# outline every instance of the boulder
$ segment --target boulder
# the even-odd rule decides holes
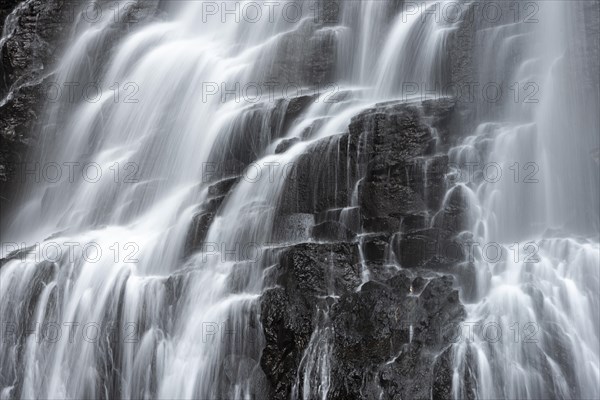
[[[355,159],[354,141],[347,135],[343,134],[328,137],[317,141],[310,146],[305,153],[296,158],[290,165],[286,175],[286,180],[278,210],[279,214],[306,213],[316,214],[330,209],[346,207],[350,204],[355,185],[348,185],[348,182],[353,182],[357,180],[359,166]]]
[[[353,292],[360,283],[358,268],[358,250],[355,245],[345,244],[310,244],[306,243],[290,247],[282,252],[276,270],[271,278],[276,286],[265,291],[261,298],[261,319],[266,345],[261,358],[261,366],[272,388],[274,399],[288,399],[303,354],[310,340],[319,306],[327,307],[332,298],[327,295]]]
[[[215,217],[215,213],[211,212],[200,212],[194,216],[187,234],[184,249],[184,257],[188,257],[194,253],[201,250],[208,231]]]
[[[317,225],[313,227],[312,232],[312,239],[319,241],[351,241],[354,236],[354,233],[341,223],[333,221],[327,221]]]
[[[277,146],[275,150],[275,154],[280,154],[285,152],[291,147],[296,144],[300,142],[300,139],[295,137],[296,138],[286,139],[280,142]]]
[[[459,233],[468,229],[471,228],[471,222],[470,215],[471,209],[469,205],[467,189],[461,185],[457,185],[449,192],[441,210],[435,215],[433,222],[434,226],[447,231],[455,233]]]
[[[329,398],[334,399],[352,398],[356,393],[362,393],[367,398],[378,398],[383,390],[383,398],[428,398],[434,386],[439,390],[446,381],[438,382],[440,376],[452,376],[452,366],[448,364],[435,364],[436,354],[447,346],[448,332],[465,317],[465,311],[458,299],[458,292],[452,288],[452,278],[434,278],[427,283],[421,294],[416,296],[411,295],[412,280],[403,272],[383,283],[369,282],[358,292],[346,294],[333,307],[331,315],[335,331],[335,339],[332,358],[332,385]]]

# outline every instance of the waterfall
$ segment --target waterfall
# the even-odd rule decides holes
[[[407,266],[397,244],[403,232],[397,229],[385,244],[383,265],[372,266],[367,245],[376,234],[359,215],[368,167],[369,125],[353,143],[349,132],[357,117],[389,105],[412,107],[434,138],[430,153],[411,161],[424,195],[424,226],[438,227],[458,197],[469,205],[462,230],[455,235],[471,249],[464,259],[474,265],[472,284],[458,278],[455,282],[466,311],[462,339],[436,350],[435,358],[451,349],[452,398],[600,398],[600,307],[599,168],[592,152],[599,147],[598,84],[582,80],[594,72],[585,28],[586,2],[547,1],[505,3],[461,1],[400,2],[379,0],[347,1],[219,2],[90,2],[80,3],[67,48],[50,77],[61,98],[46,100],[45,118],[33,155],[38,179],[28,180],[3,232],[0,268],[0,313],[4,338],[0,343],[0,398],[132,398],[263,399],[271,392],[260,361],[268,339],[261,328],[263,294],[282,285],[275,277],[287,249],[295,245],[328,243],[313,233],[325,222],[355,228],[359,279],[352,291],[358,294],[381,275],[405,272],[414,278],[422,271]],[[337,398],[334,364],[336,337],[335,307],[345,295],[334,281],[336,255],[331,252],[324,275],[331,280],[319,295],[309,334],[289,383],[291,399]],[[446,139],[422,100],[453,100],[460,75],[504,89],[500,101],[479,98],[466,104],[456,139]],[[456,168],[445,175],[446,195],[434,192],[436,157],[446,157]],[[168,17],[130,24],[131,4],[141,9],[166,8]],[[410,285],[407,315],[417,314],[422,288],[414,288]],[[315,207],[286,214],[281,209],[294,208],[303,189]],[[401,354],[411,352],[420,329],[411,322],[409,339],[399,347]],[[483,3],[503,9],[503,19],[481,18]],[[458,34],[470,23],[474,33],[469,42]],[[482,179],[490,165],[503,179]],[[468,64],[453,53],[468,45]],[[379,368],[392,364],[400,355],[389,354]],[[436,271],[422,274],[427,282],[441,275]],[[105,10],[90,20],[89,7]],[[325,208],[316,203],[332,193]],[[498,258],[485,252],[490,249],[502,252]]]
[[[486,256],[481,248],[475,251],[474,259],[477,266],[478,298],[468,306],[469,320],[475,327],[471,340],[456,346],[455,377],[455,398],[595,398],[599,396],[599,329],[597,289],[599,280],[598,209],[598,168],[589,151],[598,147],[598,116],[587,110],[588,105],[598,103],[597,93],[582,86],[584,67],[578,60],[584,51],[576,45],[586,41],[583,25],[584,3],[540,2],[536,7],[536,24],[495,27],[484,33],[481,76],[487,76],[486,81],[526,83],[525,101],[507,100],[493,110],[481,110],[482,116],[473,136],[467,138],[455,161],[497,166],[505,178],[497,181],[493,178],[471,186],[475,201],[472,230],[479,245],[492,244],[495,249]],[[484,140],[490,140],[489,151],[481,161],[463,150],[477,146]]]

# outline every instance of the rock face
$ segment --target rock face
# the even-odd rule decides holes
[[[436,355],[450,344],[453,325],[464,318],[465,312],[459,302],[457,291],[452,289],[452,279],[448,277],[435,278],[428,282],[422,292],[415,297],[411,292],[419,279],[412,280],[404,273],[400,273],[382,284],[372,281],[364,285],[359,292],[344,296],[333,307],[332,316],[335,332],[334,350],[332,356],[332,374],[338,380],[328,396],[333,399],[348,399],[361,392],[365,398],[401,398],[422,399],[429,398],[432,390],[444,391],[449,382],[438,382],[433,371],[436,365]],[[439,367],[446,374],[450,373],[445,367]]]
[[[399,103],[381,104],[354,117],[346,133],[318,141],[295,163],[295,175],[287,183],[279,209],[281,222],[289,215],[314,215],[313,243],[297,245],[284,250],[261,301],[261,318],[266,344],[260,363],[271,388],[271,399],[296,397],[320,398],[326,386],[328,399],[450,398],[452,384],[451,345],[457,326],[466,315],[454,285],[474,278],[474,271],[463,263],[465,253],[457,234],[463,230],[466,217],[466,197],[458,188],[443,202],[447,187],[448,157],[442,152],[455,141],[453,128],[459,107],[450,99],[411,104]],[[328,360],[328,367],[319,367],[317,360]]]
[[[27,2],[13,1],[3,2],[0,11],[4,36],[1,40],[0,58],[0,188],[2,205],[12,198],[11,183],[14,179],[18,163],[24,161],[26,151],[32,140],[31,133],[41,121],[40,115],[45,96],[41,82],[50,72],[66,42],[71,25],[67,23],[74,10],[72,2],[57,0],[36,0]]]
[[[282,254],[275,281],[278,286],[265,292],[261,300],[261,320],[266,341],[266,345],[261,360],[261,365],[272,387],[272,398],[288,399],[304,351],[308,345],[315,326],[315,306],[328,302],[327,296],[332,293],[349,293],[360,284],[357,266],[359,259],[357,246],[350,244],[334,244],[328,245],[302,244],[291,248]]]
[[[218,181],[207,188],[207,197],[205,201],[198,206],[198,210],[194,216],[186,238],[183,257],[187,257],[193,253],[202,249],[203,244],[211,224],[218,210],[225,199],[226,195],[239,180],[239,176],[232,176]]]
[[[428,398],[431,392],[438,398],[449,398],[452,381],[450,346],[455,327],[466,315],[453,284],[474,278],[473,270],[463,263],[464,255],[457,236],[464,226],[466,196],[458,189],[443,202],[449,158],[442,151],[453,143],[453,128],[458,108],[451,99],[421,103],[386,103],[365,111],[353,118],[346,133],[316,141],[295,162],[278,206],[274,238],[283,245],[269,270],[260,304],[259,318],[265,346],[260,357],[261,392],[274,399],[287,399],[292,396],[320,397],[321,377],[309,363],[320,354],[328,360],[328,398]],[[286,103],[276,104],[266,113],[251,111],[240,117],[238,129],[245,135],[232,135],[233,140],[223,144],[231,158],[227,163],[244,167],[260,155],[269,144],[281,137],[306,106],[306,101],[300,98]],[[238,171],[217,171],[190,229],[185,255],[199,251],[214,216],[239,177],[227,175]],[[286,152],[298,139],[273,148],[274,153]],[[286,121],[286,127],[273,121]],[[306,242],[289,246],[284,243]],[[270,125],[271,130],[258,129]]]

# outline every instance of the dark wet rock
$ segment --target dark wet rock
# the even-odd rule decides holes
[[[439,231],[435,230],[425,229],[424,230],[403,234],[395,250],[396,255],[401,266],[405,268],[417,267],[436,255],[439,241]]]
[[[340,14],[341,0],[317,0],[315,3],[315,12],[316,20],[325,25],[335,25],[340,23]]]
[[[313,227],[312,232],[312,236],[315,240],[320,241],[349,241],[355,236],[354,233],[341,223],[333,221],[327,221],[317,225]]]
[[[214,218],[215,214],[211,212],[204,212],[197,214],[193,217],[186,239],[184,247],[184,257],[187,257],[196,252],[202,249],[206,236]]]
[[[355,398],[357,392],[369,398],[368,392],[377,398],[382,388],[387,398],[425,398],[433,390],[443,393],[447,388],[447,377],[452,375],[451,365],[437,361],[437,357],[447,346],[454,328],[464,317],[465,312],[458,299],[458,292],[452,288],[452,277],[410,279],[406,272],[399,272],[384,282],[371,281],[364,284],[359,291],[355,290],[359,283],[358,248],[345,244],[302,244],[290,248],[282,253],[274,288],[265,292],[261,300],[261,318],[267,343],[260,363],[273,389],[272,398],[281,399],[288,398],[300,364],[300,360],[315,328],[317,307],[329,308],[329,316],[334,332],[331,359],[331,383],[329,399]],[[375,236],[364,239],[367,248],[374,247],[366,253],[375,258],[381,258],[386,236]],[[328,301],[326,295],[333,290],[341,299]],[[412,324],[414,330],[411,338],[410,328]]]
[[[409,187],[383,181],[384,182],[369,182],[362,186],[363,190],[362,192],[361,201],[364,205],[364,209],[367,216],[372,217],[391,217],[396,218],[400,221],[403,215],[408,215],[426,211],[427,208],[421,197]]]
[[[239,180],[240,176],[232,176],[234,177],[225,178],[210,185],[207,189],[207,198],[203,203],[198,206],[198,210],[192,219],[186,238],[184,246],[184,257],[187,257],[196,252],[202,249],[206,236],[215,217],[218,213],[220,208],[234,186]]]
[[[358,179],[366,175],[359,185],[359,202],[364,220],[364,227],[367,232],[397,232],[403,216],[425,213],[428,209],[437,210],[445,193],[445,177],[448,161],[447,156],[434,154],[435,140],[434,130],[439,134],[442,125],[451,118],[455,109],[455,102],[449,99],[441,99],[422,106],[418,104],[392,103],[382,104],[360,113],[352,119],[347,133],[326,138],[318,141],[293,162],[280,207],[280,212],[284,214],[297,212],[310,213],[320,213],[328,209],[348,207]]]
[[[448,53],[450,61],[448,68],[451,82],[458,85],[468,82],[474,82],[476,78],[475,71],[474,56],[473,52],[476,28],[476,21],[479,18],[473,18],[478,9],[473,5],[466,5],[463,17],[456,29],[451,32],[448,41]]]
[[[7,29],[10,36],[3,44],[1,65],[2,75],[2,90],[1,95],[3,99],[16,84],[34,83],[44,77],[50,67],[55,64],[60,55],[59,50],[65,47],[68,34],[74,20],[76,5],[73,1],[57,0],[44,1],[38,0],[33,0],[19,6],[9,20],[2,19],[2,23],[8,24],[2,27]]]
[[[264,399],[269,398],[271,392],[271,388],[268,379],[259,364],[253,370],[250,379],[250,394],[253,398],[260,399]]]
[[[460,288],[462,299],[467,302],[475,299],[477,271],[473,261],[465,261],[461,262],[457,261],[457,257],[451,257],[435,256],[427,261],[423,266],[423,268],[429,270],[451,275],[455,277],[456,286]]]
[[[430,158],[427,158],[423,166],[424,177],[421,181],[420,187],[417,183],[418,190],[422,195],[427,206],[432,210],[436,210],[440,207],[447,190],[446,175],[448,171],[448,155],[437,155]]]
[[[326,296],[331,293],[345,293],[353,291],[360,283],[358,268],[358,248],[354,245],[341,244],[302,244],[291,247],[283,252],[273,279],[277,287],[267,290],[261,297],[261,318],[266,344],[261,360],[261,366],[269,381],[274,393],[272,398],[281,399],[288,399],[302,355],[308,344],[314,327],[314,320],[317,305],[326,301]]]
[[[278,144],[275,150],[275,154],[280,154],[285,152],[291,147],[297,143],[300,142],[300,138],[290,138],[292,139],[287,139]]]
[[[363,228],[365,232],[381,232],[392,233],[397,232],[401,230],[401,219],[389,216],[391,217],[363,217]]]
[[[302,244],[294,246],[284,253],[280,262],[281,274],[277,282],[289,292],[300,291],[305,294],[312,294],[316,296],[323,296],[333,293],[343,293],[354,289],[360,282],[358,278],[358,249],[356,245],[343,243],[337,244]]]
[[[272,399],[285,399],[289,397],[291,386],[303,352],[309,342],[312,329],[312,316],[310,310],[303,304],[295,302],[286,292],[283,288],[273,288],[264,292],[261,298],[261,321],[266,342],[261,359],[261,368],[265,373],[273,392]]]
[[[301,245],[285,252],[280,263],[276,290],[281,290],[281,305],[287,315],[296,316],[304,323],[297,327],[281,316],[280,327],[291,330],[285,334],[291,338],[303,337],[303,346],[322,320],[317,317],[316,309],[328,309],[329,323],[334,331],[329,399],[370,398],[413,398],[447,397],[450,389],[448,378],[453,376],[446,352],[456,325],[466,316],[454,284],[466,285],[463,293],[468,297],[475,275],[472,264],[466,263],[461,241],[456,238],[458,224],[464,216],[455,202],[448,201],[441,213],[455,210],[456,219],[430,228],[431,218],[439,210],[446,191],[447,155],[435,153],[436,147],[449,145],[455,132],[456,102],[450,98],[418,104],[387,103],[379,105],[354,117],[346,133],[319,140],[296,160],[290,180],[286,185],[279,211],[283,216],[300,212],[315,215],[314,240],[349,240],[351,236],[343,227],[361,236],[354,241],[362,249],[363,262],[335,259],[326,265],[323,245]],[[275,398],[289,398],[291,384],[274,378],[290,379],[300,385],[305,377],[298,378],[298,371],[286,371],[287,367],[298,369],[299,345],[288,351],[283,345],[270,346],[269,358],[278,347],[281,354],[293,354],[288,364],[270,362],[265,372],[276,391]],[[365,264],[372,279],[356,291]],[[411,271],[402,271],[388,261],[394,254],[401,266]],[[334,288],[340,299],[328,297],[325,287]],[[349,207],[354,194],[358,194],[358,206]],[[338,258],[342,249],[338,248],[333,254]],[[346,279],[349,272],[352,284]]]
[[[0,27],[1,27],[5,26],[3,25],[7,16],[14,10],[16,6],[22,2],[21,0],[4,0],[0,5]]]
[[[362,217],[359,207],[347,207],[343,208],[337,208],[325,210],[315,215],[315,220],[316,224],[319,224],[330,221],[338,222],[342,224],[353,232],[358,234],[361,230],[361,224]]]
[[[244,111],[239,115],[232,122],[218,138],[212,149],[208,164],[211,168],[212,175],[217,179],[233,175],[241,175],[244,170],[250,163],[254,162],[272,141],[279,138],[283,135],[280,124],[284,110],[283,101],[276,104],[258,104]]]
[[[394,242],[395,246],[394,250],[400,264],[403,268],[411,268],[423,266],[428,262],[435,257],[443,257],[458,263],[464,259],[464,248],[462,244],[452,239],[449,232],[434,228],[428,228],[426,229],[414,231],[401,235],[399,239]]]
[[[433,137],[430,128],[424,121],[417,106],[400,103],[398,104],[382,105],[362,113],[352,119],[349,129],[352,136],[360,136],[366,133],[369,142],[367,152],[371,159],[369,166],[370,176],[380,176],[393,175],[396,170],[415,157],[425,155],[430,148]]]
[[[389,245],[390,237],[386,235],[377,235],[373,236],[368,236],[364,238],[362,243],[364,256],[367,262],[373,263],[386,261],[386,257]]]
[[[325,85],[333,82],[333,78],[337,40],[335,32],[329,29],[321,29],[323,24],[313,18],[309,18],[295,26],[274,44],[275,48],[272,54],[265,54],[265,58],[259,68],[268,71],[266,81],[276,82],[284,87],[288,83],[296,86],[316,86]]]
[[[412,289],[414,294],[420,294],[428,283],[427,279],[420,276],[416,276],[418,277],[414,278],[411,284]]]
[[[3,243],[2,255],[5,256],[0,259],[0,269],[4,265],[10,261],[14,260],[23,261],[25,260],[27,255],[30,251],[34,250],[36,246],[23,247],[19,247],[16,243]],[[4,252],[14,247],[10,246],[18,247],[8,253],[9,254],[4,254]]]
[[[319,90],[327,90],[333,83],[335,68],[335,57],[337,46],[337,34],[332,30],[327,30],[321,29],[316,31],[310,41],[310,46],[305,61],[308,61],[308,68],[303,68],[303,80],[309,84],[318,86]],[[333,87],[337,87],[335,84]]]
[[[471,368],[468,367],[458,371],[458,379],[462,380],[461,385],[463,389],[458,395],[458,398],[469,400],[476,400],[476,393],[475,389],[477,385],[475,373],[477,373]],[[465,359],[465,365],[476,365],[477,361],[476,355],[473,352],[472,348],[468,347],[466,350]]]
[[[215,214],[219,209],[223,203],[227,196],[225,195],[221,195],[223,196],[219,196],[207,199],[202,205],[201,208],[203,211],[208,212]]]
[[[448,346],[435,360],[433,371],[433,375],[434,379],[432,387],[432,391],[431,398],[437,400],[448,399],[452,399],[453,357],[452,347]]]
[[[332,317],[335,328],[335,341],[332,366],[333,381],[329,398],[336,399],[350,398],[357,393],[363,393],[361,389],[373,385],[372,392],[378,396],[383,388],[384,398],[429,398],[436,376],[452,374],[451,365],[441,365],[434,371],[435,355],[447,346],[447,332],[451,332],[453,326],[464,318],[465,311],[458,301],[458,292],[452,289],[452,278],[435,278],[428,283],[422,293],[417,297],[410,295],[411,280],[404,273],[400,274],[384,283],[369,282],[358,292],[345,295],[333,306]],[[409,326],[413,326],[412,341]]]
[[[278,139],[284,137],[298,117],[306,110],[314,99],[313,95],[306,95],[285,99],[279,99],[256,104],[240,113],[231,124],[226,127],[227,131],[222,132],[211,150],[209,160],[203,167],[203,182],[213,182],[234,176],[242,175],[247,167],[263,155],[268,146]],[[278,148],[277,153],[286,151]]]
[[[173,306],[177,304],[179,300],[182,296],[186,287],[187,282],[191,281],[191,274],[197,273],[197,270],[183,270],[169,276],[164,282],[165,298],[165,302],[169,305]]]
[[[420,303],[428,313],[428,317],[421,320],[416,329],[416,335],[419,336],[419,340],[431,344],[436,343],[446,345],[452,343],[456,335],[456,324],[461,321],[467,315],[459,299],[459,292],[453,288],[453,278],[447,275],[442,277],[433,279],[427,284],[419,296]],[[434,330],[428,329],[432,327],[436,328]]]
[[[455,186],[448,195],[444,206],[434,218],[434,226],[444,230],[456,233],[469,229],[471,225],[469,216],[470,210],[468,199],[467,189],[463,186]]]
[[[299,116],[300,116],[318,99],[316,95],[304,95],[302,96],[294,97],[283,101],[282,105],[285,109],[281,123],[282,130],[287,133]]]
[[[274,223],[272,236],[275,241],[284,241],[286,242],[307,240],[310,238],[311,228],[314,224],[314,215],[306,213],[296,213],[296,214],[277,216]]]
[[[428,223],[429,217],[427,213],[419,213],[417,214],[413,214],[407,215],[402,217],[401,224],[401,232],[409,232],[424,229],[428,227]]]
[[[458,126],[453,124],[459,120],[456,115],[457,99],[454,97],[445,97],[432,100],[426,100],[422,102],[423,112],[428,119],[428,124],[437,129],[438,131],[437,137],[446,142],[444,139],[449,136],[451,137],[455,130],[458,130]]]
[[[24,162],[26,153],[32,141],[32,132],[41,122],[41,110],[46,94],[41,86],[41,82],[58,59],[59,52],[65,45],[70,26],[67,22],[72,17],[73,5],[68,2],[59,0],[36,0],[15,7],[22,2],[7,1],[2,3],[0,10],[1,23],[6,25],[0,31],[7,30],[10,37],[6,38],[0,51],[0,185],[2,208],[13,200],[18,164]],[[8,20],[5,17],[15,10]]]
[[[286,174],[287,178],[280,203],[278,212],[282,214],[303,213],[311,213],[316,214],[329,209],[348,207],[354,187],[348,187],[347,182],[355,182],[358,171],[356,163],[352,161],[356,150],[348,143],[349,139],[347,135],[335,135],[320,140],[311,145],[306,152],[298,157],[290,164]],[[343,162],[350,158],[351,162]]]
[[[227,195],[234,185],[239,181],[239,177],[230,177],[219,181],[213,184],[208,187],[208,197],[221,197]]]
[[[364,284],[359,292],[344,296],[334,307],[334,327],[336,334],[336,343],[340,345],[337,356],[343,359],[348,367],[349,361],[354,362],[367,358],[374,358],[383,361],[393,354],[394,348],[409,341],[408,326],[402,323],[399,313],[405,311],[398,308],[409,292],[410,280],[404,276],[400,281],[398,287],[389,287],[385,284],[372,281]]]
[[[366,157],[367,174],[360,186],[360,203],[365,215],[365,223],[369,223],[368,231],[377,231],[377,225],[381,225],[380,231],[400,230],[397,228],[407,216],[426,215],[427,211],[438,207],[445,192],[445,176],[448,160],[447,156],[433,154],[435,139],[446,119],[452,118],[456,103],[448,99],[426,102],[421,105],[399,103],[383,104],[373,109],[365,111],[353,119],[349,129],[351,137],[366,138],[367,145],[361,157]],[[374,223],[367,219],[376,219]]]

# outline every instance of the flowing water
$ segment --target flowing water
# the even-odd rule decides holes
[[[584,3],[540,2],[536,15],[537,22],[524,27],[503,26],[490,28],[483,33],[480,75],[481,82],[537,82],[522,93],[527,101],[520,102],[510,99],[492,110],[480,109],[482,115],[487,114],[455,153],[457,163],[469,161],[481,165],[493,164],[491,178],[471,187],[474,192],[472,232],[478,245],[491,244],[488,255],[482,254],[483,247],[473,253],[478,273],[478,301],[468,306],[469,316],[475,333],[473,343],[462,343],[456,348],[455,393],[456,398],[470,397],[475,390],[478,398],[595,398],[599,396],[599,332],[598,294],[600,278],[598,232],[598,164],[591,155],[599,142],[597,113],[588,110],[598,103],[597,86],[585,82],[584,44],[588,40],[583,31]],[[491,139],[489,152],[483,160],[473,156],[475,147]],[[500,171],[505,176],[496,182],[495,171]]]
[[[124,398],[261,398],[259,358],[264,344],[257,315],[259,297],[281,246],[308,239],[291,233],[276,234],[277,216],[291,165],[318,141],[329,137],[335,147],[337,134],[345,132],[352,117],[379,102],[397,100],[415,101],[448,81],[448,39],[466,17],[436,19],[434,13],[453,3],[470,10],[472,2],[419,2],[416,7],[380,0],[342,2],[336,24],[322,24],[309,12],[296,19],[279,12],[250,21],[206,14],[214,2],[184,1],[169,4],[169,17],[118,34],[123,23],[108,12],[92,23],[80,17],[56,73],[56,82],[99,82],[98,101],[50,102],[35,158],[42,165],[74,166],[73,179],[35,181],[24,188],[23,200],[1,239],[28,249],[0,266],[0,316],[18,339],[0,342],[0,398],[109,398],[117,393]],[[449,152],[456,165],[495,163],[508,178],[495,183],[462,181],[448,190],[464,190],[470,199],[472,240],[482,245],[493,243],[512,256],[493,263],[478,250],[473,254],[478,276],[473,298],[465,299],[469,322],[499,326],[503,336],[494,342],[476,328],[473,340],[454,344],[454,397],[459,398],[600,398],[598,166],[589,150],[598,149],[598,93],[581,81],[587,64],[583,30],[584,2],[519,2],[523,14],[509,21],[479,26],[471,52],[478,82],[535,82],[538,86],[521,88],[520,96],[531,95],[540,101],[525,104],[505,95],[500,102],[478,101],[464,131],[465,140]],[[305,399],[328,398],[332,327],[324,307],[300,366],[292,396]],[[297,38],[308,32],[317,43],[335,41],[333,78],[339,101],[326,102],[329,93],[300,78],[302,62]],[[200,209],[215,199],[209,187],[242,172],[243,178],[237,180],[208,229],[204,247],[184,257],[189,224]],[[291,81],[311,96],[311,104],[291,128],[284,117],[292,102],[280,89]],[[262,85],[276,78],[274,99],[236,99],[236,86]],[[343,214],[357,206],[358,177],[335,183],[351,187],[350,196],[337,200]],[[222,171],[238,149],[248,160],[235,174]],[[278,143],[291,138],[301,138],[285,152],[275,151]],[[420,88],[407,99],[403,91],[405,82],[417,82]],[[69,327],[79,327],[72,339],[49,340],[57,333],[67,336]],[[534,4],[536,23],[529,22],[528,4]],[[371,278],[365,265],[363,282]],[[476,154],[484,146],[485,160]]]

